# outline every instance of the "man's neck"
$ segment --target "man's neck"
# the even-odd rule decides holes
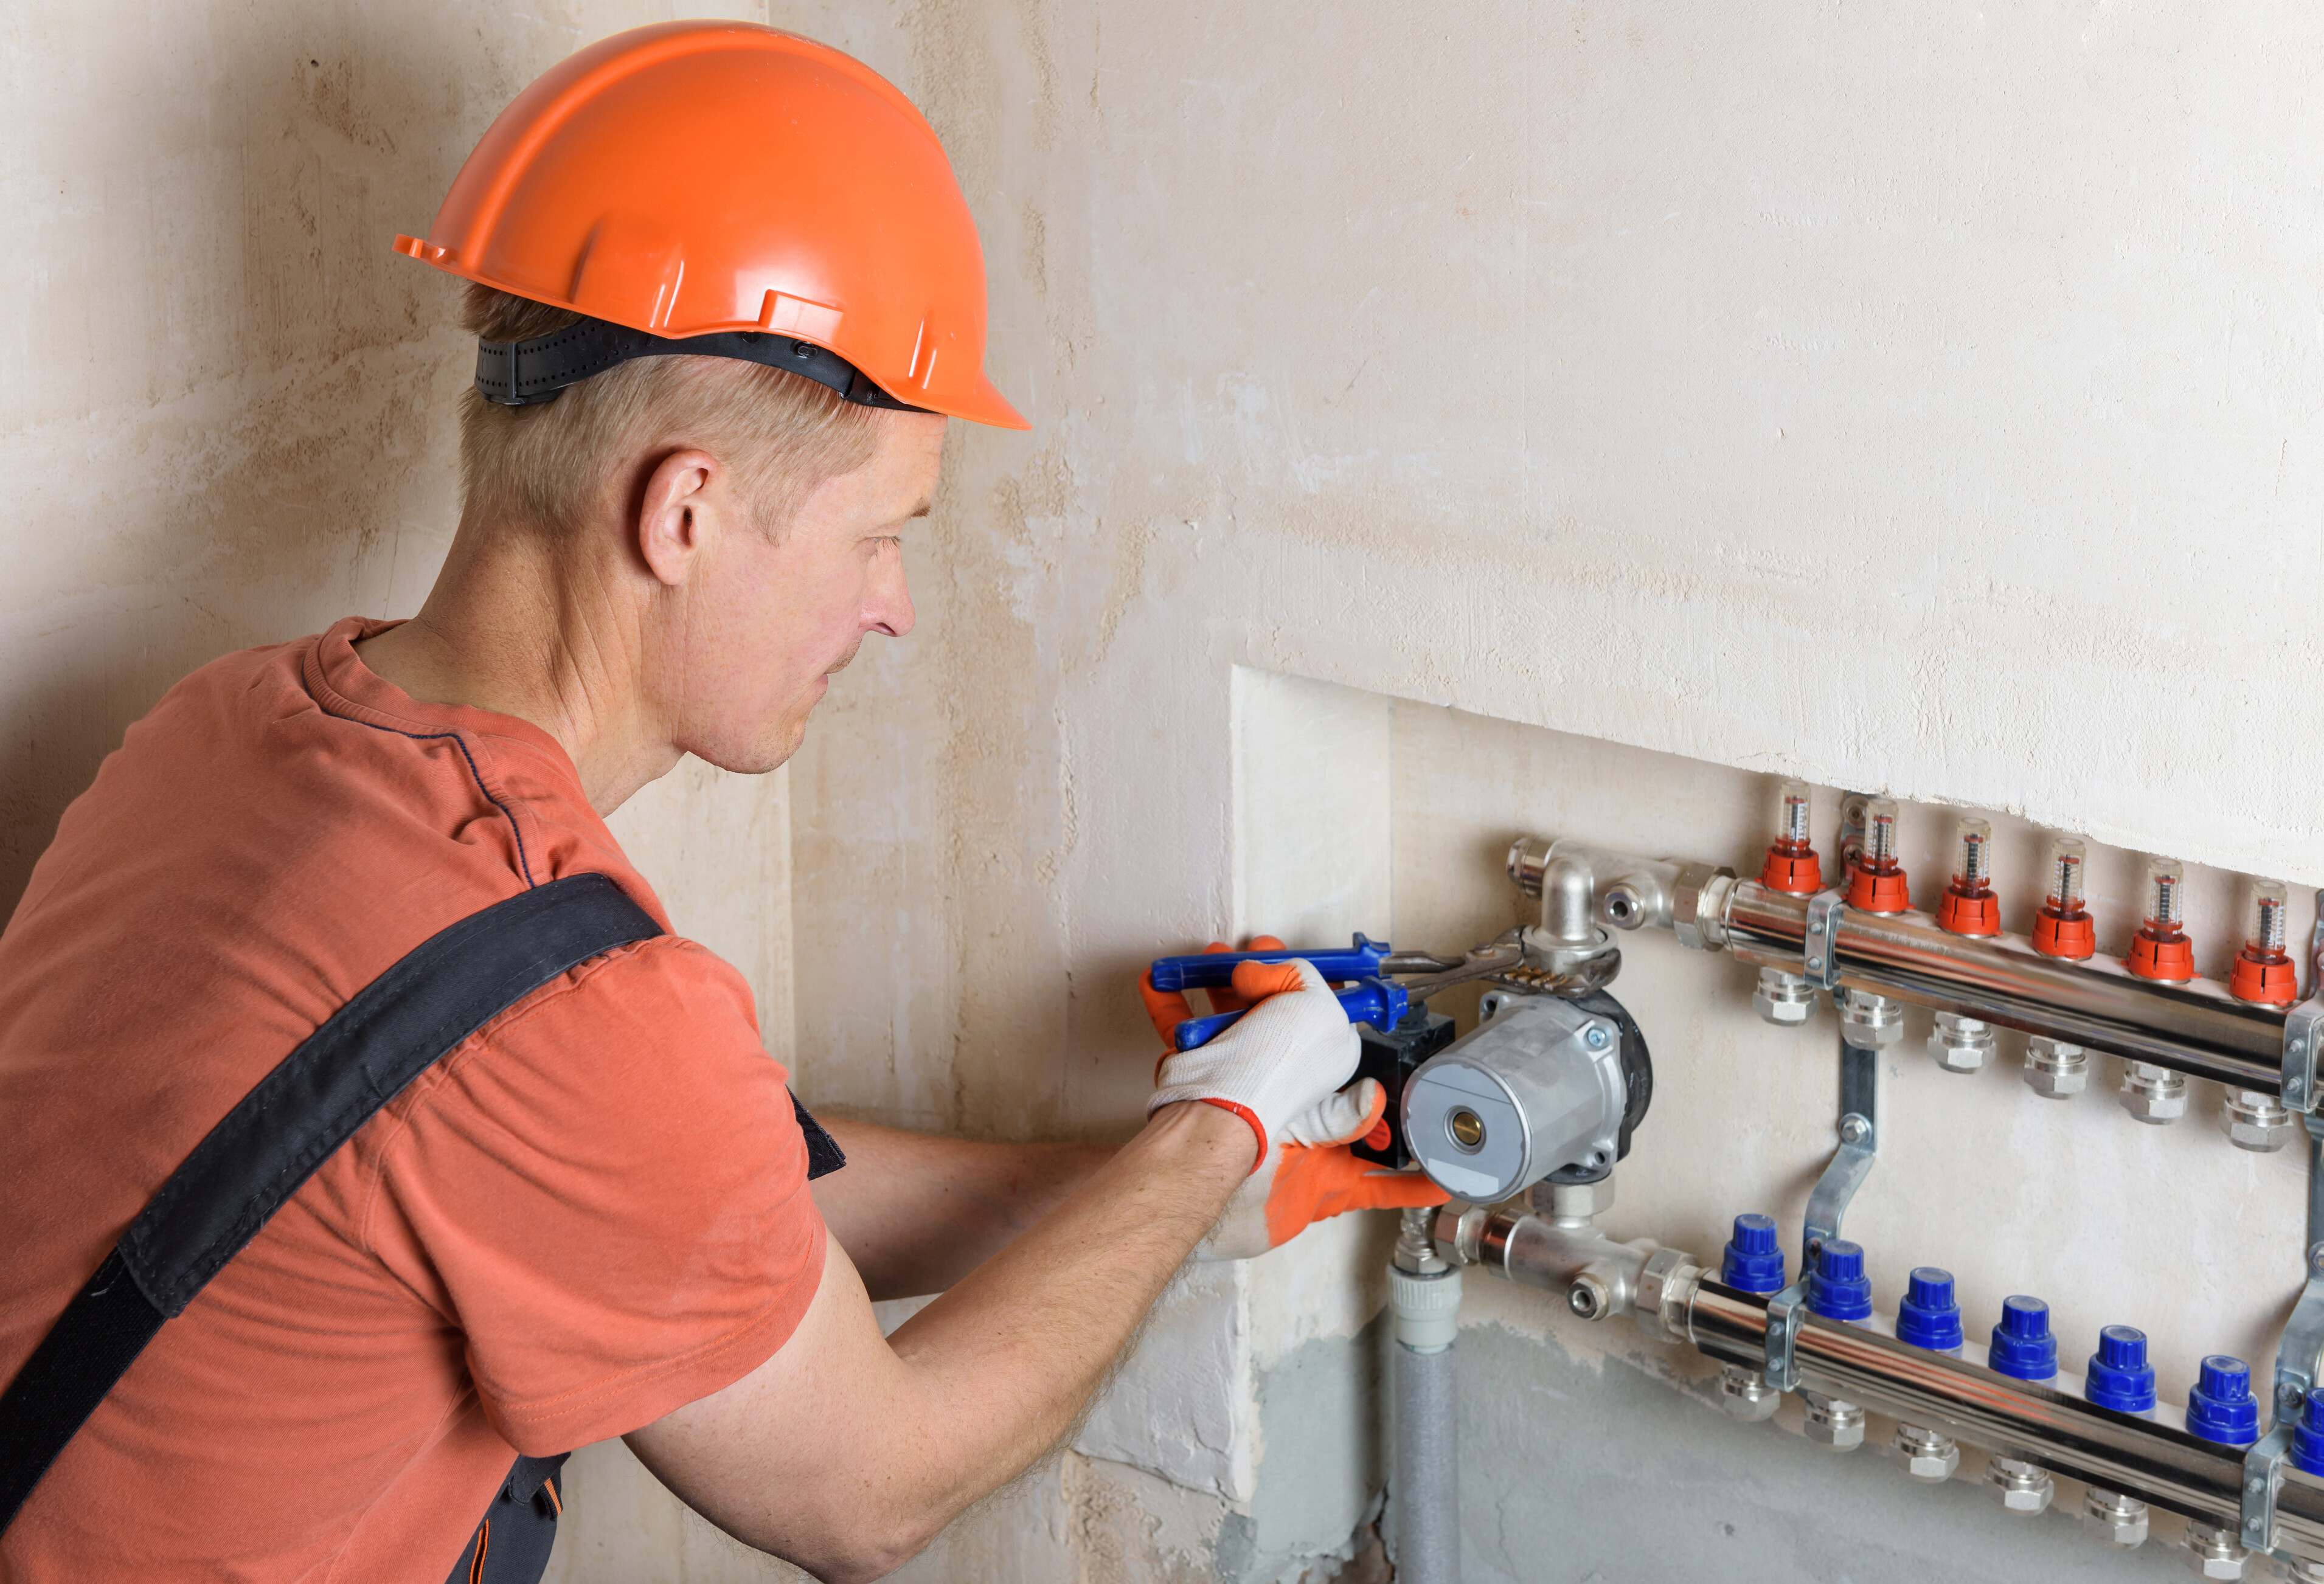
[[[464,522],[429,597],[415,618],[356,645],[358,656],[374,673],[421,702],[485,709],[525,721],[553,737],[571,758],[592,807],[605,816],[682,757],[648,717],[649,702],[641,686],[645,614],[617,568],[566,563],[538,534]]]

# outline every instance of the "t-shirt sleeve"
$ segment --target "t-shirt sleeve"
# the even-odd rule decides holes
[[[748,988],[731,967],[693,943],[665,936],[584,964],[487,1027],[398,1099],[401,1125],[383,1145],[365,1234],[374,1252],[464,1339],[470,1371],[493,1423],[521,1453],[543,1457],[636,1429],[733,1382],[771,1356],[795,1330],[820,1281],[825,1232],[807,1186],[807,1151],[780,1066],[761,1047]]]

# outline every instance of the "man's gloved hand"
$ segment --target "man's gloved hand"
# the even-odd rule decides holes
[[[1381,1126],[1387,1102],[1384,1090],[1370,1078],[1342,1091],[1357,1063],[1360,1041],[1313,965],[1303,961],[1277,964],[1242,963],[1236,970],[1233,992],[1210,992],[1214,1011],[1252,1006],[1246,1016],[1205,1046],[1184,1054],[1167,1047],[1157,1068],[1157,1091],[1148,1108],[1196,1098],[1224,1105],[1250,1121],[1259,1137],[1259,1161],[1195,1257],[1212,1259],[1250,1257],[1287,1241],[1313,1222],[1351,1210],[1440,1204],[1449,1196],[1421,1174],[1391,1172],[1354,1157],[1348,1147]],[[1149,1015],[1167,1043],[1192,1012],[1183,995],[1157,991],[1148,978],[1140,981]],[[1251,950],[1284,950],[1283,942],[1265,935],[1253,940]],[[1213,942],[1208,951],[1230,949]]]

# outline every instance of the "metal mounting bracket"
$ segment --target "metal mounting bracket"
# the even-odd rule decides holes
[[[2319,1052],[2324,1052],[2324,890],[2317,893],[2318,914],[2311,939],[2310,996],[2286,1013],[2280,1085],[2282,1102],[2289,1109],[2305,1113],[2316,1110],[2319,1101],[2318,1069]]]
[[[2283,1105],[2296,1111],[2311,1114],[2318,1106],[2317,1070],[2319,1044],[2324,1044],[2324,998],[2310,998],[2290,1009],[2286,1016],[2281,1070],[2281,1095]]]
[[[1840,812],[1840,822],[1836,837],[1835,849],[1840,863],[1839,872],[1843,881],[1861,858],[1866,835],[1869,795],[1859,792],[1843,793]]]
[[[1796,1390],[1798,1379],[1794,1358],[1796,1340],[1806,1313],[1804,1279],[1791,1284],[1767,1302],[1765,1340],[1765,1377],[1769,1386],[1778,1391]]]
[[[1813,896],[1807,905],[1803,948],[1803,977],[1812,986],[1828,991],[1837,987],[1839,977],[1837,938],[1845,910],[1844,893],[1838,889],[1827,889]]]
[[[2273,1404],[2273,1427],[2246,1455],[2241,1502],[2242,1543],[2248,1550],[2275,1549],[2275,1506],[2287,1450],[2309,1389],[2324,1381],[2324,1119],[2310,1111],[2303,1116],[2309,1137],[2310,1188],[2304,1258],[2306,1282],[2285,1328],[2275,1359]]]
[[[1850,1045],[1844,1039],[1840,1042],[1839,1146],[1811,1193],[1805,1215],[1801,1278],[1768,1301],[1765,1348],[1766,1383],[1779,1391],[1795,1390],[1799,1382],[1794,1357],[1796,1340],[1806,1313],[1806,1279],[1825,1241],[1839,1237],[1845,1211],[1877,1159],[1880,1053]]]
[[[1809,1196],[1803,1236],[1803,1263],[1812,1266],[1823,1241],[1839,1237],[1845,1211],[1877,1158],[1880,1052],[1851,1045],[1842,1039],[1840,1044],[1840,1116],[1837,1126],[1839,1146]]]

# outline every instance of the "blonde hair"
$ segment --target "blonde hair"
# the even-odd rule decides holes
[[[782,370],[721,357],[654,356],[632,360],[566,389],[554,401],[516,409],[492,403],[471,387],[463,396],[460,421],[464,515],[478,514],[561,538],[601,509],[619,466],[642,448],[698,445],[733,467],[763,530],[779,536],[807,493],[824,480],[859,469],[871,460],[876,443],[874,410],[850,402],[820,383]],[[491,341],[523,340],[552,333],[579,320],[580,314],[473,283],[466,289],[461,322],[468,331]]]

